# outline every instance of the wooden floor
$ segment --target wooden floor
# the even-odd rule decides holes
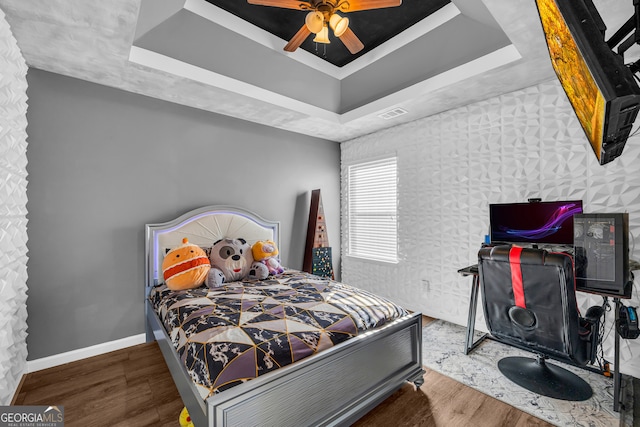
[[[132,426],[177,427],[179,414],[183,407],[182,402],[157,344],[147,343],[28,374],[27,374],[14,400],[14,405],[64,405],[65,427],[119,426]],[[431,370],[427,370],[424,384],[417,392],[412,384],[407,384],[354,424],[359,427],[394,426],[455,427],[459,426],[494,427],[552,426],[547,423]],[[433,320],[424,317],[423,325]]]

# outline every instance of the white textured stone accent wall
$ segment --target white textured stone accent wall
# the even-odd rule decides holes
[[[26,307],[27,291],[27,223],[26,214],[27,190],[26,153],[27,146],[26,139],[27,83],[26,79],[27,67],[3,13],[0,9],[0,405],[9,405],[26,370],[27,348],[26,344],[27,330],[27,311]]]
[[[586,212],[629,212],[630,223],[632,259],[640,261],[640,135],[630,138],[621,157],[604,166],[599,165],[559,83],[551,81],[542,84],[365,136],[342,144],[342,280],[391,298],[405,306],[431,316],[466,326],[471,278],[460,277],[458,269],[477,262],[477,252],[489,228],[488,203],[522,202],[535,196],[544,200],[582,199]],[[390,154],[397,153],[399,174],[399,263],[395,265],[363,261],[345,256],[349,244],[346,214],[346,168],[349,164]],[[633,341],[621,340],[621,371],[640,378],[640,339]],[[605,357],[613,362],[612,314],[607,319],[607,333],[604,347]],[[601,298],[579,294],[582,313],[591,305],[601,303]],[[636,277],[633,299],[626,304],[639,306],[640,280]],[[476,325],[486,330],[480,307]]]

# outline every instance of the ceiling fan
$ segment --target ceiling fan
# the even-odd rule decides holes
[[[328,36],[328,28],[331,27],[335,36],[339,38],[351,53],[355,54],[364,48],[363,44],[349,27],[349,19],[336,13],[340,11],[342,13],[399,6],[403,0],[247,0],[249,4],[278,7],[283,8],[309,11],[305,19],[305,23],[291,39],[284,48],[285,51],[294,52],[307,38],[312,33],[316,34],[314,41],[320,43],[330,43]]]

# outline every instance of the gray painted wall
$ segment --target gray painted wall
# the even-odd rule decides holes
[[[28,73],[28,215],[28,359],[32,360],[143,333],[144,224],[170,220],[190,209],[209,204],[232,204],[252,210],[267,218],[281,221],[281,250],[283,265],[301,269],[305,241],[311,190],[320,187],[331,242],[335,254],[339,254],[340,146],[333,142],[278,130],[122,91],[31,68]],[[338,258],[333,261],[339,275]]]

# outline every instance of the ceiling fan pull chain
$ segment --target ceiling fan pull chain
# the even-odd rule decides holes
[[[322,57],[326,58],[326,51],[327,51],[326,47],[327,45],[323,43],[320,43],[323,47],[324,50],[323,51]],[[320,51],[319,53],[318,47],[319,43],[316,42],[315,45],[315,52],[317,56],[321,56]]]

